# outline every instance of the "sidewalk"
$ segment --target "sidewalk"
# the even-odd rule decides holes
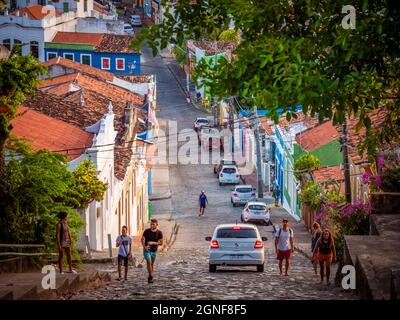
[[[252,185],[255,188],[257,188],[257,176],[255,172],[251,173],[253,174],[247,175],[242,175],[241,178],[244,184]],[[271,192],[267,192],[267,190],[263,183],[263,192],[264,196],[271,196]]]
[[[40,300],[45,299],[47,300],[56,299],[61,295],[79,291],[90,287],[101,282],[110,280],[110,275],[108,272],[98,271],[86,266],[78,271],[78,274],[66,273],[62,275],[57,272],[55,280],[55,289],[43,289],[42,282],[44,275],[40,271],[27,273],[4,273],[0,274],[0,300]]]
[[[163,164],[155,163],[152,169],[152,193],[149,197],[149,201],[155,201],[160,200],[167,199],[171,198],[170,182],[169,171],[169,164]],[[167,124],[165,120],[159,118],[160,129],[166,131]]]

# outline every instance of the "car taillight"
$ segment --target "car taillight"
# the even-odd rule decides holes
[[[239,177],[238,173],[237,175],[236,173],[236,177]]]
[[[255,196],[256,196],[256,193],[253,193],[250,195]]]
[[[223,173],[222,174],[221,172],[220,177],[223,177]]]
[[[238,194],[236,193],[233,194],[234,197],[238,197]]]
[[[213,249],[218,248],[219,248],[219,244],[218,241],[214,240],[212,240],[210,244],[210,248],[215,248]]]
[[[248,213],[249,213],[249,209],[245,209],[245,212]]]
[[[264,245],[262,241],[258,240],[256,240],[254,247],[255,248],[263,248]]]
[[[231,229],[236,230],[240,230],[240,227],[239,226],[235,226]]]

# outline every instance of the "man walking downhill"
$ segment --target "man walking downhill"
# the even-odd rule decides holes
[[[151,219],[150,228],[146,229],[143,233],[142,239],[142,243],[144,250],[144,257],[147,263],[147,267],[149,275],[148,279],[148,283],[153,283],[153,274],[154,262],[156,258],[156,254],[158,249],[158,246],[163,245],[163,235],[161,230],[158,230],[158,221],[155,219]]]
[[[199,203],[200,207],[199,216],[204,216],[204,212],[206,207],[206,204],[208,204],[208,200],[206,195],[205,194],[204,190],[202,190],[200,195],[199,198]]]
[[[285,276],[288,276],[288,273],[291,255],[294,251],[293,234],[293,230],[289,228],[287,219],[283,219],[283,226],[281,227],[276,235],[275,243],[275,247],[278,261],[279,261],[279,267],[280,275],[282,275],[282,267],[284,258],[286,263],[285,266]]]
[[[124,276],[124,280],[127,280],[128,266],[128,262],[129,258],[131,255],[131,245],[132,241],[130,236],[128,235],[127,234],[127,227],[123,226],[121,231],[121,235],[118,236],[116,240],[116,247],[119,247],[118,260],[118,270],[119,278],[116,280],[120,281],[121,279],[121,270],[122,260],[124,263],[125,272]]]
[[[279,187],[280,186],[276,185],[273,187],[273,191],[272,191],[274,199],[275,199],[275,207],[279,207],[280,191]]]

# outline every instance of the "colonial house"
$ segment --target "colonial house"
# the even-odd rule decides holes
[[[140,74],[140,60],[141,54],[130,48],[132,37],[127,35],[100,34],[92,33],[61,32],[57,32],[51,41],[45,43],[45,47],[46,61],[56,57],[60,57],[91,66],[117,74],[126,75]]]
[[[358,147],[364,141],[366,133],[365,127],[356,131],[358,120],[352,116],[348,121],[347,125],[348,127],[348,149],[350,168],[351,196],[353,203],[360,201],[365,202],[369,200],[369,195],[370,191],[369,186],[364,184],[362,181],[362,176],[364,173],[375,174],[377,170],[376,165],[368,160],[366,149],[360,155]],[[382,129],[385,124],[384,120],[387,114],[387,110],[382,106],[369,113],[370,120],[373,128],[378,129]],[[393,152],[394,151],[400,152],[399,147],[385,143],[378,147],[378,153],[384,153],[389,151]],[[338,131],[342,136],[343,132],[341,126],[336,126]]]
[[[17,45],[25,44],[20,49],[21,54],[24,55],[31,53],[41,61],[45,61],[45,42],[50,42],[58,31],[71,32],[94,32],[123,34],[123,21],[116,20],[116,16],[112,17],[103,13],[99,13],[93,3],[93,0],[62,0],[58,1],[40,0],[12,0],[6,5],[8,6],[4,11],[4,15],[0,15],[0,43],[10,49]]]
[[[130,92],[139,94],[146,97],[147,105],[145,108],[147,111],[148,130],[141,134],[139,138],[146,139],[151,139],[151,131],[150,125],[155,128],[158,128],[158,124],[156,116],[156,105],[157,93],[156,80],[154,75],[149,75],[143,74],[139,75],[123,76],[76,62],[60,57],[56,57],[44,63],[47,68],[47,74],[41,77],[42,79],[58,77],[59,76],[79,72],[117,86],[130,91]],[[152,172],[150,168],[148,171],[148,190],[150,196],[152,193]],[[139,122],[146,120],[139,118]]]
[[[201,60],[210,61],[213,65],[221,56],[229,60],[231,59],[233,50],[235,49],[237,45],[235,42],[215,41],[200,41],[188,40],[187,45],[188,62],[185,68],[187,76],[187,81],[193,80],[193,73],[196,66]],[[195,87],[195,95],[207,106],[209,106],[213,97],[211,97],[209,87],[205,86]],[[201,79],[198,81],[201,83]]]
[[[84,154],[70,162],[71,168],[85,158],[92,160],[96,166],[100,178],[109,185],[104,201],[92,203],[82,216],[86,223],[86,229],[82,235],[82,239],[88,235],[90,245],[93,250],[102,250],[108,247],[108,234],[115,238],[120,231],[121,225],[127,225],[130,235],[137,236],[142,232],[144,224],[148,222],[148,165],[146,160],[147,144],[137,147],[137,136],[146,129],[137,118],[146,118],[146,114],[139,109],[147,103],[145,97],[134,93],[97,78],[79,72],[63,75],[42,81],[39,93],[34,97],[25,102],[24,106],[53,118],[66,122],[94,135],[94,144],[86,146]],[[79,244],[79,249],[84,250],[84,241]],[[71,150],[72,154],[77,150]]]

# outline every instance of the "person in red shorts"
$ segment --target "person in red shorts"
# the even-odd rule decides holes
[[[326,279],[328,287],[330,284],[330,266],[332,262],[336,260],[336,251],[334,241],[332,234],[329,230],[325,229],[322,233],[322,235],[318,241],[314,251],[314,253],[317,253],[318,258],[320,266],[321,285],[324,279],[324,275],[326,274]]]
[[[290,263],[290,259],[291,255],[294,251],[293,230],[289,228],[287,219],[283,219],[283,224],[276,234],[275,243],[275,248],[277,256],[279,263],[279,267],[280,275],[282,275],[282,268],[283,260],[285,260],[285,276],[288,276],[288,272]]]

